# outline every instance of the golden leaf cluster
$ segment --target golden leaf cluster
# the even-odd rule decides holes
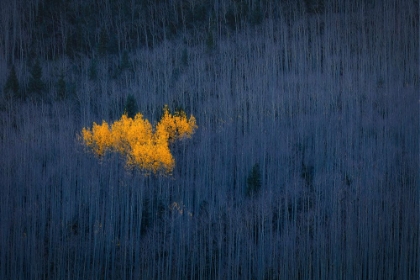
[[[137,113],[134,118],[129,118],[125,113],[121,118],[110,125],[104,120],[101,125],[93,123],[92,129],[86,128],[82,129],[81,137],[85,145],[93,150],[94,153],[101,157],[108,150],[114,151],[118,152],[126,157],[128,166],[137,166],[147,171],[171,173],[175,165],[175,161],[169,149],[169,143],[181,138],[190,138],[197,127],[195,118],[191,115],[189,119],[183,111],[177,111],[172,115],[166,105],[163,110],[163,116],[154,129],[147,119],[144,119],[142,113]]]

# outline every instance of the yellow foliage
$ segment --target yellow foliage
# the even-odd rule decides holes
[[[175,165],[175,161],[169,149],[169,143],[181,138],[190,138],[197,127],[195,118],[191,115],[189,120],[183,111],[176,112],[173,116],[166,105],[163,110],[163,116],[154,129],[148,120],[144,119],[142,114],[138,113],[133,119],[124,114],[120,119],[109,126],[105,121],[100,125],[93,123],[92,129],[86,128],[82,129],[82,138],[85,145],[92,149],[95,154],[102,156],[108,149],[118,152],[127,157],[127,166],[137,166],[144,170],[156,172],[161,171],[168,173],[172,171]]]
[[[104,120],[102,124],[103,125],[99,125],[94,122],[93,124],[92,131],[83,128],[82,133],[82,135],[86,145],[90,146],[94,151],[94,152],[100,156],[104,154],[105,150],[110,147],[112,143],[111,137],[111,133],[108,125]]]

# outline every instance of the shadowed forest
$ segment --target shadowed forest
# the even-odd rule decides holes
[[[194,1],[116,0],[5,0],[0,8],[0,279],[417,279],[419,275],[419,104],[419,0],[351,1],[325,0],[198,0]],[[154,128],[165,120],[165,110],[193,116],[196,128],[191,137],[169,142],[164,151],[171,173],[148,172],[141,166],[128,166],[123,154],[108,152],[97,155],[81,140],[84,129],[103,122],[114,123],[124,115],[127,122],[138,113]]]

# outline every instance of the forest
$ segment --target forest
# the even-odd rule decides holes
[[[0,9],[0,279],[417,279],[420,274],[419,141],[420,76],[419,1],[307,0],[103,0],[3,0]]]

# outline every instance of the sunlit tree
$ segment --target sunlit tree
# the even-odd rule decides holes
[[[126,157],[128,166],[137,166],[144,170],[148,171],[170,173],[173,169],[175,165],[175,161],[169,149],[169,143],[181,138],[189,138],[194,132],[197,127],[195,118],[192,116],[188,119],[184,111],[176,111],[173,116],[165,105],[163,116],[154,129],[147,119],[144,119],[142,113],[137,113],[132,119],[125,114],[117,121],[110,125],[104,120],[101,125],[93,123],[92,129],[87,128],[83,128],[81,136],[85,145],[92,149],[94,153],[100,156],[104,155],[107,150],[110,150],[118,152]]]

